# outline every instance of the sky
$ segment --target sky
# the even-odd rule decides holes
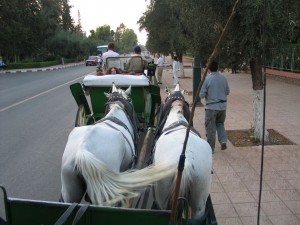
[[[139,25],[136,23],[146,10],[148,4],[150,0],[127,0],[129,1],[121,0],[69,0],[69,5],[73,6],[71,10],[71,15],[77,25],[78,21],[78,9],[80,13],[82,30],[88,35],[90,34],[89,30],[96,30],[96,28],[105,25],[110,25],[111,30],[116,31],[116,28],[122,23],[129,29],[133,29],[137,35],[139,44],[146,45],[147,35],[146,31],[139,32]]]

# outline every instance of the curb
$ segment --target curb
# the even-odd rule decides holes
[[[67,68],[83,65],[85,64],[82,62],[79,63],[75,63],[63,65],[59,65],[51,67],[39,68],[22,69],[14,70],[4,70],[0,71],[0,74],[5,74],[18,73],[35,72],[49,71],[62,69]]]

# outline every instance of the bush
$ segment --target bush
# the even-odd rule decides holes
[[[7,69],[20,69],[35,68],[39,68],[52,66],[56,65],[61,64],[61,62],[57,60],[54,61],[40,62],[19,63],[10,63],[7,65]]]

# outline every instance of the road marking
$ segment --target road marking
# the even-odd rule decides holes
[[[83,78],[84,76],[77,78],[65,83],[50,89],[46,91],[42,92],[38,94],[23,100],[13,104],[2,109],[0,109],[0,112],[2,112],[14,107],[28,101],[33,99],[50,92],[59,88],[66,85],[71,83],[75,81]]]

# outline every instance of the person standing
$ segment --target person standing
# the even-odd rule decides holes
[[[226,116],[227,100],[227,95],[229,95],[230,89],[226,77],[218,72],[218,64],[215,60],[208,65],[208,75],[205,79],[202,87],[200,93],[200,98],[205,98],[206,103],[205,112],[205,127],[206,131],[207,141],[210,145],[212,149],[212,153],[214,153],[216,134],[216,132],[218,136],[218,140],[221,145],[221,150],[225,150],[227,147],[227,136],[224,124]]]
[[[114,67],[109,67],[105,72],[105,74],[109,75],[111,74],[115,75],[113,74],[120,74],[120,72],[118,68]]]
[[[158,58],[159,57],[157,61],[157,70],[156,79],[158,84],[162,84],[162,80],[163,68],[164,60],[161,54],[158,54]]]
[[[133,57],[129,59],[128,64],[128,71],[137,72],[143,73],[146,68],[147,70],[148,64],[148,63],[145,58],[141,55],[141,50],[140,46],[136,46],[134,49],[134,53],[135,52],[132,56]]]
[[[177,56],[174,56],[173,61],[173,67],[172,65],[173,69],[173,84],[174,86],[178,84],[179,83],[178,76],[179,70],[180,70],[178,58]]]
[[[107,70],[106,59],[109,57],[117,57],[120,55],[116,52],[115,51],[115,47],[114,43],[110,43],[108,44],[108,48],[107,52],[106,52],[102,54],[102,58],[105,70],[106,68]]]

